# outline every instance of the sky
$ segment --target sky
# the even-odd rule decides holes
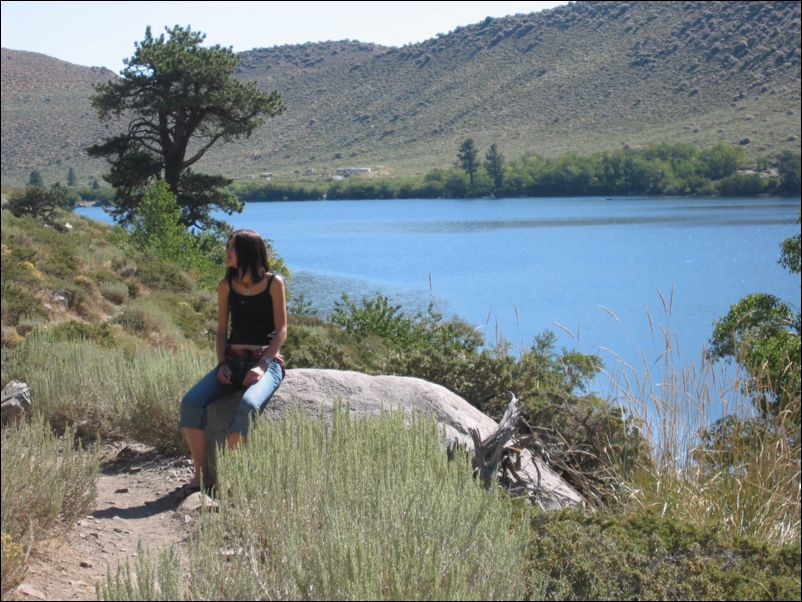
[[[104,66],[118,73],[123,67],[123,59],[133,55],[135,42],[143,39],[146,26],[151,25],[154,36],[161,34],[166,26],[187,25],[206,34],[206,45],[231,46],[237,52],[270,46],[345,39],[394,46],[420,42],[463,26],[477,23],[489,16],[496,17],[533,12],[569,3],[542,1],[364,2],[201,2],[153,2],[149,1],[129,2],[64,2],[2,1],[2,47],[37,52],[83,66]]]

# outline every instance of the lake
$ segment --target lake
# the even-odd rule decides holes
[[[425,310],[431,300],[446,316],[458,315],[482,331],[491,345],[502,335],[512,343],[514,353],[530,346],[536,334],[554,330],[560,346],[601,355],[610,370],[621,360],[637,366],[654,359],[666,348],[660,326],[670,329],[673,344],[688,361],[697,361],[717,319],[745,294],[768,291],[798,308],[801,281],[777,264],[780,241],[798,232],[799,199],[763,198],[724,199],[627,197],[593,198],[534,198],[463,200],[399,200],[248,203],[242,215],[221,216],[237,228],[253,228],[271,240],[294,274],[290,292],[302,295],[325,315],[344,292],[356,298],[381,292],[409,311]],[[80,209],[83,215],[109,221],[101,209]]]

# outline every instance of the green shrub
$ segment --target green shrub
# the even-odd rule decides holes
[[[183,296],[171,294],[159,294],[160,305],[169,316],[172,322],[180,331],[183,337],[196,343],[201,346],[207,346],[211,348],[214,346],[214,335],[216,328],[216,303],[212,303],[211,299],[196,298],[195,303]]]
[[[166,290],[179,293],[191,293],[194,287],[193,282],[187,270],[174,263],[163,261],[157,257],[148,253],[138,255],[136,263],[126,262],[118,265],[118,273],[122,276],[129,274],[132,269],[136,271],[137,279],[143,284],[151,289]]]
[[[130,234],[132,242],[142,250],[148,249],[155,255],[166,261],[188,267],[196,253],[196,243],[194,238],[180,222],[180,210],[175,196],[170,190],[167,182],[160,180],[153,180],[142,198],[132,219]]]
[[[156,568],[146,546],[140,541],[137,549],[135,570],[132,572],[128,564],[118,566],[115,574],[107,573],[106,583],[98,586],[98,600],[133,601],[152,601],[185,600],[184,593],[181,582],[180,563],[174,548],[167,548],[160,556]],[[202,599],[209,599],[204,596],[198,596]]]
[[[758,174],[746,174],[738,173],[726,177],[720,180],[716,184],[717,192],[722,195],[729,196],[749,196],[765,194],[769,191],[771,183],[769,179]]]
[[[381,295],[357,303],[346,296],[336,306],[332,320],[344,329],[339,335],[307,333],[288,342],[290,365],[362,370],[371,373],[389,373],[417,377],[445,386],[491,417],[499,420],[509,400],[508,392],[513,390],[521,402],[524,418],[538,428],[538,436],[550,449],[558,467],[570,476],[585,475],[572,482],[590,499],[603,503],[615,502],[615,481],[610,479],[611,470],[626,476],[641,462],[649,462],[647,445],[636,423],[618,407],[585,392],[590,381],[602,368],[600,357],[563,350],[558,353],[554,348],[556,337],[550,331],[539,335],[529,350],[522,349],[518,359],[509,353],[509,344],[501,338],[494,349],[483,348],[484,341],[474,328],[458,319],[446,320],[431,306],[428,311],[410,315]],[[361,346],[370,348],[369,358],[351,351]],[[337,341],[340,352],[332,348],[331,341]]]
[[[129,297],[129,287],[125,282],[117,281],[105,281],[100,284],[100,292],[103,297],[115,304],[120,305],[126,303]]]
[[[68,206],[66,190],[61,184],[56,184],[49,189],[39,186],[29,186],[22,190],[11,194],[8,203],[9,210],[16,216],[29,216],[48,221],[52,219],[57,209]]]
[[[57,293],[66,299],[67,307],[76,313],[80,317],[93,322],[99,321],[101,316],[98,305],[99,295],[93,281],[84,276],[76,276],[72,282],[60,282],[54,283],[54,288]]]
[[[19,427],[2,428],[2,500],[0,504],[2,511],[2,597],[24,577],[28,551],[34,542],[66,533],[78,519],[94,508],[99,457],[98,451],[84,450],[74,445],[75,430],[69,428],[62,438],[56,437],[42,416],[38,415],[34,420]]]
[[[486,492],[473,480],[468,463],[446,461],[434,421],[417,417],[408,428],[400,414],[360,420],[351,419],[346,410],[337,409],[330,425],[298,414],[282,422],[269,422],[258,428],[244,450],[224,457],[220,464],[221,488],[231,492],[215,526],[245,549],[258,549],[257,567],[270,595],[288,598],[309,597],[336,599],[351,597],[378,599],[495,599],[519,597],[522,536],[511,532],[511,510],[508,502],[497,491]],[[258,581],[254,578],[234,586],[233,596],[259,591]],[[237,559],[229,574],[240,574],[250,563],[245,555]],[[224,583],[218,576],[207,587],[217,589]],[[213,547],[209,546],[199,554],[209,554]]]
[[[152,300],[137,299],[130,302],[119,317],[114,321],[124,327],[127,331],[138,335],[154,344],[167,346],[174,349],[178,348],[185,339],[168,311]]]
[[[27,289],[15,283],[4,281],[2,287],[2,312],[3,322],[15,325],[18,324],[23,316],[34,318],[37,317],[45,318],[47,315],[41,300]]]
[[[715,527],[701,527],[660,515],[653,511],[641,511],[635,514],[587,513],[572,510],[555,513],[533,512],[531,522],[530,562],[532,570],[529,576],[530,599],[607,600],[658,600],[671,599],[694,600],[722,599],[781,600],[800,598],[799,564],[800,560],[799,540],[783,546],[769,546],[748,540],[727,541]]]
[[[71,320],[50,327],[49,332],[49,338],[53,341],[90,341],[98,344],[103,347],[110,348],[116,347],[120,341],[120,326],[116,327],[108,322],[96,325],[85,322]]]
[[[145,193],[132,219],[130,239],[134,246],[166,263],[170,263],[180,267],[192,281],[199,283],[203,288],[213,288],[219,279],[225,257],[224,248],[230,229],[226,224],[194,235],[181,222],[181,211],[175,196],[164,181],[154,179]]]
[[[302,317],[292,316],[292,326],[288,330],[288,338],[283,348],[289,367],[300,368],[306,367],[353,370],[374,374],[381,373],[387,363],[390,351],[385,343],[378,337],[372,336],[357,338],[350,335],[342,329],[318,318],[307,316]]]

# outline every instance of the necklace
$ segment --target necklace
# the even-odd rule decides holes
[[[239,284],[243,290],[245,296],[250,296],[254,293],[251,291],[251,287],[256,286],[260,284],[262,280],[255,282],[251,282],[247,284],[241,280],[239,280]]]

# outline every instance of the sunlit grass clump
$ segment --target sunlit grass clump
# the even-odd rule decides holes
[[[398,414],[366,419],[352,419],[346,410],[338,409],[331,423],[297,414],[280,421],[267,421],[253,432],[246,447],[221,457],[219,485],[221,495],[219,512],[207,515],[201,533],[190,554],[191,576],[184,589],[168,582],[160,587],[173,592],[183,589],[189,599],[521,599],[525,582],[523,574],[528,531],[524,525],[514,528],[511,502],[499,491],[483,489],[473,478],[465,458],[449,462],[440,445],[436,422],[416,416],[409,427]],[[123,599],[137,594],[138,586],[121,576],[111,581],[103,596],[109,599]],[[165,577],[178,572],[163,570]]]
[[[20,580],[24,574],[28,551],[35,541],[64,534],[72,527],[77,519],[91,511],[95,501],[99,456],[96,450],[85,451],[79,446],[73,444],[74,430],[68,429],[63,438],[56,437],[39,414],[32,422],[16,427],[7,427],[2,430],[2,566],[2,588],[3,594]]]
[[[175,452],[183,449],[183,437],[178,428],[179,400],[213,363],[213,354],[208,350],[199,350],[193,345],[185,345],[177,350],[147,345],[112,329],[107,329],[93,340],[82,338],[64,340],[59,330],[43,330],[32,333],[11,353],[4,355],[3,381],[13,378],[23,380],[29,384],[38,411],[59,431],[69,424],[75,425],[83,436],[123,436],[152,445],[163,451]]]

